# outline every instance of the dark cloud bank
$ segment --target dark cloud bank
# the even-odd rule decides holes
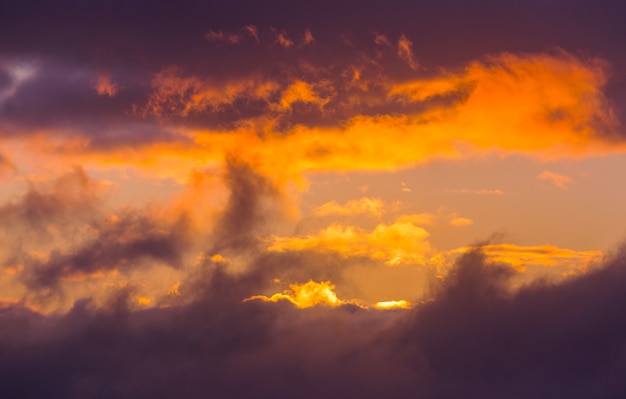
[[[590,398],[621,398],[626,392],[623,376],[626,371],[626,261],[621,256],[600,270],[556,286],[536,285],[509,296],[505,289],[507,270],[485,265],[479,249],[463,257],[435,300],[410,311],[384,312],[345,307],[336,309],[316,308],[302,311],[285,304],[241,302],[243,278],[233,278],[216,271],[206,282],[205,295],[186,305],[132,312],[126,308],[124,292],[105,310],[95,310],[86,302],[78,302],[67,315],[42,317],[17,306],[2,309],[0,316],[0,381],[4,398],[47,397],[51,398],[224,397],[335,397],[510,398],[547,397]]]
[[[367,398],[556,398],[623,398],[626,390],[626,253],[618,253],[601,268],[559,284],[537,283],[512,293],[507,286],[513,272],[505,266],[487,265],[479,247],[460,258],[446,280],[438,286],[432,299],[409,311],[382,311],[361,309],[350,305],[334,308],[319,307],[301,310],[284,303],[242,302],[242,298],[265,290],[268,280],[286,270],[304,277],[309,267],[305,259],[253,254],[247,272],[231,274],[224,265],[208,262],[181,287],[180,303],[171,302],[169,307],[132,310],[132,287],[118,291],[105,307],[96,307],[87,299],[77,302],[67,314],[42,316],[16,304],[0,308],[0,396],[8,398],[288,398],[350,397]],[[272,186],[244,165],[231,162],[225,180],[231,185],[231,199],[217,229],[223,238],[214,245],[222,250],[240,251],[242,246],[254,254],[254,241],[246,232],[253,231],[263,218],[258,210],[263,197],[277,195]],[[108,267],[97,262],[89,267]],[[141,248],[133,248],[134,257]]]

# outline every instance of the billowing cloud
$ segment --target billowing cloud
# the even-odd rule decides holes
[[[542,396],[562,392],[579,399],[595,392],[610,393],[622,386],[623,365],[620,352],[623,305],[624,262],[620,257],[593,273],[556,285],[538,285],[511,292],[506,289],[509,272],[503,267],[485,264],[479,250],[465,254],[431,300],[399,313],[342,306],[322,306],[303,310],[277,303],[226,301],[211,296],[188,305],[150,310],[129,310],[125,303],[129,293],[119,295],[106,310],[96,310],[87,303],[78,303],[67,315],[43,317],[16,304],[0,311],[1,334],[0,377],[5,391],[18,398],[42,393],[70,398],[87,396],[97,384],[99,395],[129,397],[148,392],[152,397],[165,398],[183,389],[190,398],[212,395],[246,396],[252,389],[259,398],[300,392],[304,383],[309,394],[340,398],[347,390],[362,397],[412,397],[417,391],[424,398],[446,395],[495,398],[506,394],[517,384],[529,395]],[[295,372],[300,376],[296,385],[284,374]],[[223,289],[237,283],[235,279],[222,279]],[[39,359],[43,366],[32,370],[32,358]],[[20,377],[27,375],[29,384],[20,383]],[[603,378],[597,378],[597,370],[603,370]],[[477,387],[486,382],[489,389]]]
[[[68,0],[4,1],[0,7],[0,393],[10,398],[156,398],[255,397],[392,398],[623,397],[626,368],[626,250],[605,250],[619,232],[623,185],[615,176],[624,162],[626,99],[623,46],[626,6],[615,0],[595,4],[552,2],[408,2],[319,1],[315,3],[277,1],[224,3],[181,0],[175,4],[142,0],[80,3]],[[578,182],[566,200],[538,188],[542,183],[568,189],[583,172],[595,177]],[[510,232],[513,242],[464,246],[497,230]]]

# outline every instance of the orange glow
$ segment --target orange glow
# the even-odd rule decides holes
[[[415,70],[418,66],[414,58],[412,50],[412,43],[403,33],[398,40],[398,56],[408,64],[411,68]]]
[[[389,309],[409,309],[412,307],[411,303],[405,300],[393,300],[389,301],[385,301],[377,302],[374,306],[375,308],[380,309],[388,310]]]
[[[382,216],[385,210],[385,204],[378,198],[369,198],[365,197],[357,200],[351,200],[342,205],[335,201],[328,202],[313,210],[313,216],[321,217],[326,216],[344,216],[367,215],[378,217]]]
[[[254,296],[244,299],[244,302],[252,300],[260,300],[268,302],[277,302],[283,300],[287,300],[299,308],[307,308],[319,305],[324,305],[333,307],[348,303],[343,301],[338,298],[335,292],[335,286],[329,281],[323,281],[318,283],[311,280],[306,283],[300,285],[296,284],[290,284],[290,289],[286,290],[282,293],[275,294],[270,297],[259,295]]]
[[[150,305],[151,301],[150,298],[145,297],[141,296],[138,296],[136,299],[138,304],[143,305]]]
[[[167,295],[171,295],[180,296],[180,292],[179,290],[181,282],[179,281],[177,281],[172,287],[168,289],[167,294]]]
[[[297,80],[284,89],[278,104],[274,104],[272,108],[281,111],[287,111],[291,109],[293,104],[298,102],[315,104],[322,109],[330,100],[327,98],[322,98],[315,92],[314,87],[310,84],[301,80]]]
[[[112,81],[110,76],[104,75],[100,75],[95,85],[95,89],[98,95],[112,97],[116,95],[118,91],[118,87]]]
[[[561,248],[551,245],[525,246],[520,246],[512,244],[493,244],[483,246],[482,249],[486,256],[489,262],[500,263],[506,263],[511,265],[521,272],[525,271],[528,266],[564,266],[572,268],[578,268],[579,266],[601,261],[604,255],[603,251],[577,251],[569,249]],[[472,248],[460,248],[452,252],[468,252]]]
[[[389,225],[379,224],[371,233],[355,227],[334,224],[316,234],[302,237],[270,237],[268,251],[279,252],[312,250],[322,252],[333,252],[345,257],[366,257],[383,261],[387,265],[414,264],[425,265],[439,262],[440,258],[434,255],[427,240],[429,232],[408,222],[400,222]]]

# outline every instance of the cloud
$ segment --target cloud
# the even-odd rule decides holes
[[[460,227],[472,225],[475,222],[471,219],[463,217],[459,217],[455,214],[450,218],[449,223],[450,225],[456,227]]]
[[[211,30],[204,35],[204,38],[207,40],[225,43],[230,44],[238,44],[241,39],[239,35],[232,33],[226,33],[222,31],[215,31]],[[252,32],[249,29],[248,32]]]
[[[461,395],[470,398],[498,398],[511,392],[512,385],[525,395],[539,397],[562,393],[577,399],[598,393],[606,397],[621,390],[624,370],[622,332],[624,308],[625,262],[620,255],[600,269],[559,284],[537,284],[512,292],[506,288],[512,272],[503,266],[486,264],[479,248],[465,254],[430,300],[398,313],[346,306],[317,306],[301,310],[289,304],[234,300],[211,296],[181,306],[133,311],[127,305],[133,294],[127,291],[112,299],[108,308],[99,310],[86,302],[78,302],[68,314],[43,316],[17,304],[9,304],[0,311],[0,371],[0,383],[11,397],[27,397],[41,394],[74,398],[96,394],[106,397],[130,397],[146,394],[159,399],[182,393],[193,399],[208,395],[245,396],[251,392],[261,398],[296,394],[305,388],[312,396],[343,397],[347,391],[364,398],[420,396],[426,398]],[[237,278],[219,279],[220,293],[237,286]],[[316,288],[328,288],[330,284],[314,283]],[[43,366],[32,369],[33,358]],[[296,385],[293,381],[293,372],[299,377]]]
[[[549,245],[523,246],[512,244],[490,244],[481,247],[487,262],[504,263],[509,264],[519,271],[524,271],[530,267],[558,267],[563,270],[563,274],[568,274],[574,271],[584,271],[591,265],[600,263],[604,256],[603,252],[598,250],[588,251],[580,251]],[[461,252],[471,251],[471,248],[461,248],[454,251]]]
[[[355,200],[350,200],[343,204],[341,204],[335,201],[331,201],[323,204],[312,211],[312,215],[317,217],[332,216],[343,216],[370,215],[376,217],[381,217],[385,211],[385,205],[383,201],[378,198],[372,198],[365,197]]]
[[[282,293],[273,294],[269,297],[261,295],[252,296],[243,300],[244,302],[252,300],[260,300],[268,302],[275,302],[285,300],[290,302],[299,308],[307,308],[318,305],[335,306],[339,306],[346,303],[338,298],[335,292],[335,286],[329,281],[315,282],[311,280],[303,284],[290,284],[290,288]]]
[[[377,302],[374,307],[380,309],[407,309],[411,308],[411,304],[408,301],[404,300],[392,300],[388,301],[385,301]]]
[[[407,38],[403,33],[398,40],[397,46],[398,48],[398,56],[409,65],[411,69],[415,70],[419,67],[416,61],[415,61],[412,49],[412,41]]]
[[[548,181],[555,185],[556,187],[564,189],[568,188],[574,181],[571,177],[553,172],[546,170],[542,172],[537,176],[537,180],[543,180]]]
[[[260,100],[266,101],[271,94],[278,89],[277,83],[270,81],[266,81],[252,78],[239,81],[216,83],[193,76],[185,76],[175,69],[169,69],[159,72],[154,78],[152,84],[153,91],[144,109],[145,114],[153,114],[157,116],[179,115],[185,117],[191,114],[206,111],[218,111],[232,105],[238,99]]]
[[[306,29],[304,35],[303,41],[303,45],[307,45],[315,43],[315,39],[310,29]]]
[[[106,75],[99,76],[95,85],[95,89],[98,95],[112,97],[116,95],[118,91],[118,86],[111,81],[111,77]]]
[[[336,253],[346,257],[368,257],[372,259],[384,261],[386,265],[415,264],[420,265],[435,264],[439,262],[437,257],[430,258],[433,254],[427,239],[429,235],[427,231],[409,222],[397,222],[391,225],[380,224],[373,230],[369,232],[354,227],[337,224],[333,224],[314,235],[309,235],[302,237],[285,237],[273,236],[269,238],[267,250],[273,252],[298,251],[315,251]]]
[[[292,46],[293,46],[294,42],[288,38],[286,33],[284,32],[278,32],[276,37],[276,41],[281,47],[288,48]]]

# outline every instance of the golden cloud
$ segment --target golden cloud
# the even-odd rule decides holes
[[[624,146],[608,138],[618,123],[602,91],[606,78],[606,64],[598,60],[583,61],[563,52],[556,55],[538,54],[502,54],[471,63],[463,70],[390,85],[387,90],[388,96],[380,99],[390,106],[400,103],[424,103],[419,112],[363,114],[341,107],[347,94],[339,89],[340,83],[329,80],[307,81],[298,77],[282,82],[260,77],[251,77],[216,83],[194,76],[184,76],[174,68],[162,71],[153,79],[153,91],[142,111],[147,115],[186,117],[194,113],[218,111],[240,99],[260,101],[262,114],[223,128],[196,129],[164,120],[168,129],[180,135],[180,141],[146,143],[140,148],[127,146],[111,149],[92,149],[86,139],[58,141],[52,133],[29,143],[28,152],[47,156],[60,153],[59,162],[105,167],[129,165],[167,177],[185,180],[190,170],[220,167],[226,154],[233,154],[252,165],[260,173],[283,180],[301,181],[303,173],[314,171],[394,170],[411,167],[438,159],[451,159],[520,153],[547,159],[584,156],[625,150]],[[298,117],[298,104],[312,105],[325,114],[342,115],[336,122],[318,126],[295,123],[280,124],[285,116]],[[446,101],[428,102],[432,97],[441,97]],[[365,77],[359,74],[359,81],[365,81]]]
[[[547,266],[552,267],[561,266],[571,269],[580,268],[584,269],[587,265],[601,261],[604,255],[602,251],[597,250],[587,251],[578,251],[559,247],[551,245],[523,246],[512,244],[492,244],[481,247],[489,262],[510,264],[519,271],[525,271],[528,266]],[[470,251],[472,248],[460,248],[452,252],[462,253]]]
[[[303,284],[290,284],[290,289],[286,290],[282,293],[275,294],[269,297],[261,295],[252,296],[243,300],[244,302],[252,300],[260,300],[268,302],[276,302],[285,300],[290,302],[299,308],[307,308],[319,305],[324,305],[334,307],[351,302],[339,300],[335,292],[335,285],[328,281],[316,282],[311,280]]]
[[[367,257],[375,260],[379,260],[390,266],[404,264],[427,265],[441,263],[441,257],[434,254],[428,241],[429,233],[422,228],[408,222],[397,222],[391,225],[380,224],[373,230],[369,232],[355,227],[335,223],[313,235],[309,235],[301,237],[285,237],[273,236],[269,238],[267,250],[271,252],[302,251],[308,250],[329,253],[336,253],[344,257]]]

